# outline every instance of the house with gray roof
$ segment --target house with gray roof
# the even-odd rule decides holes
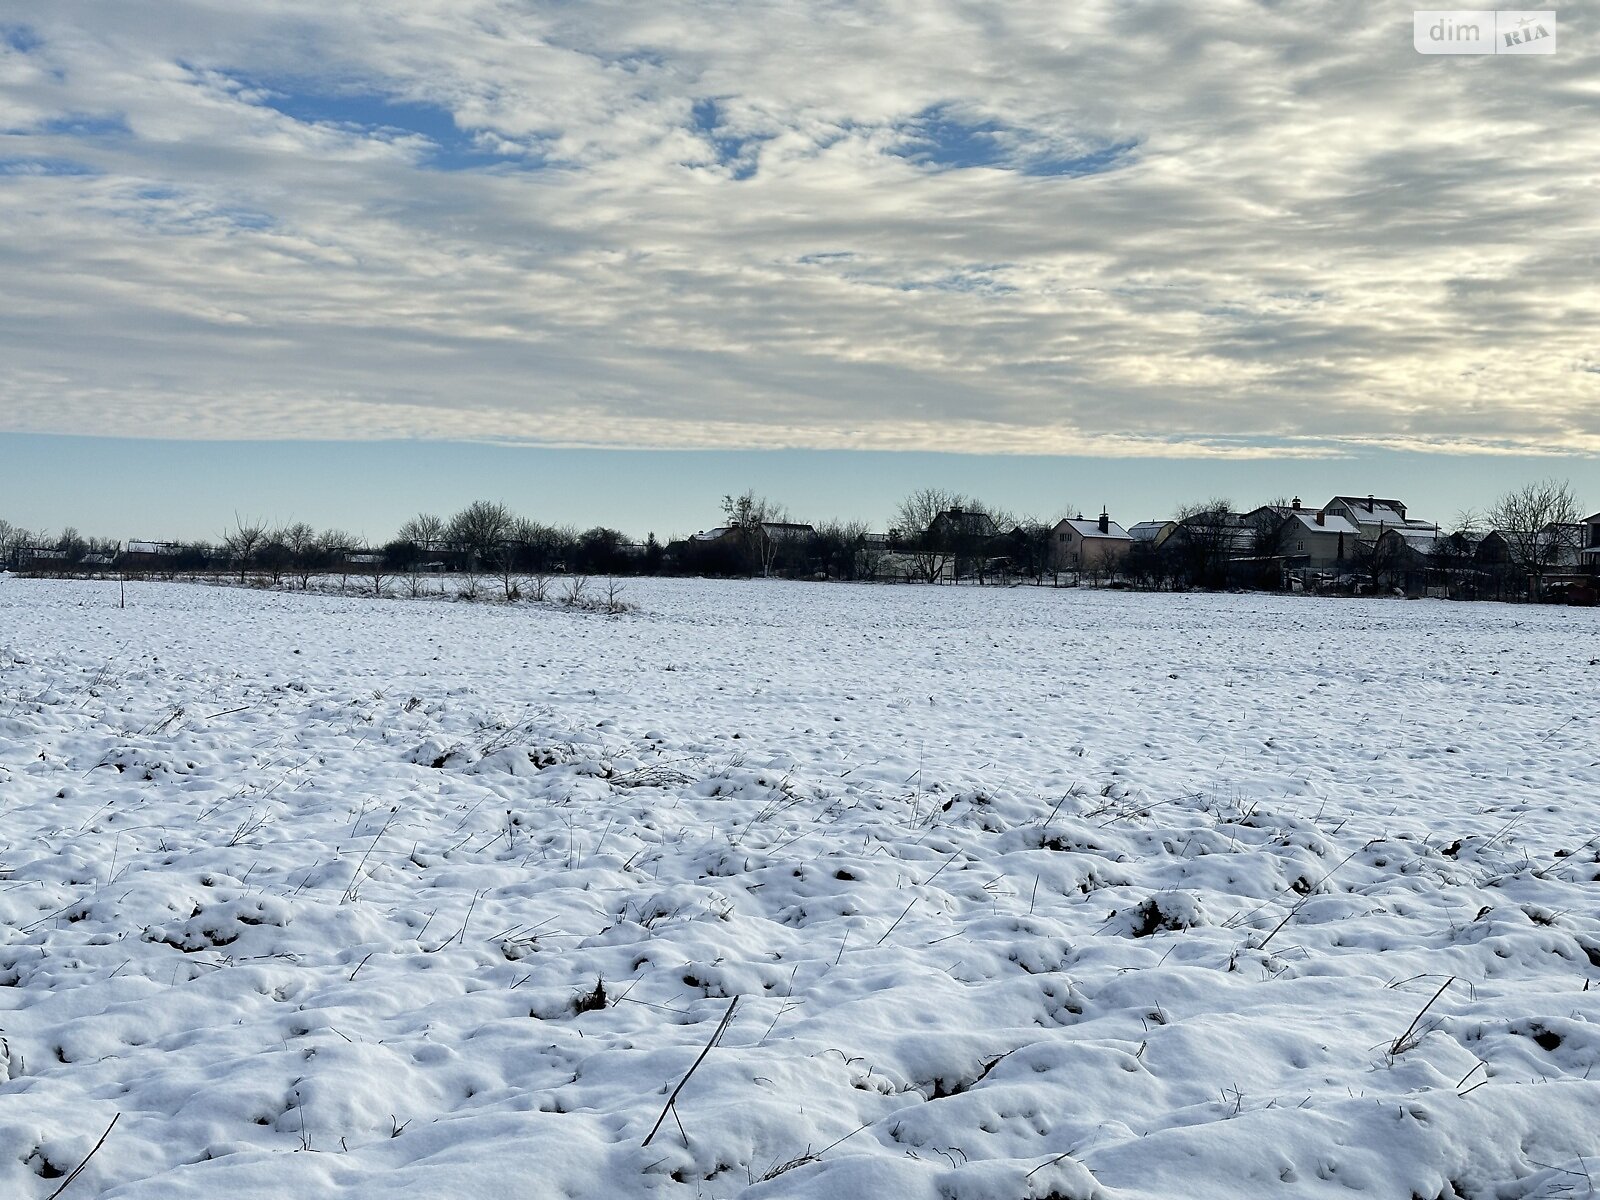
[[[1128,527],[1127,531],[1132,541],[1137,544],[1145,544],[1158,549],[1177,528],[1176,522],[1169,520],[1145,520]]]
[[[1322,510],[1330,516],[1338,515],[1358,527],[1363,541],[1374,542],[1388,529],[1438,532],[1437,524],[1408,517],[1406,504],[1396,499],[1378,498],[1370,494],[1366,497],[1336,496]]]
[[[1051,531],[1050,540],[1051,563],[1056,570],[1107,572],[1116,571],[1125,560],[1134,539],[1103,510],[1097,520],[1086,519],[1081,515],[1059,521]]]
[[[1278,536],[1278,543],[1288,563],[1294,568],[1341,569],[1349,563],[1362,536],[1360,526],[1341,514],[1324,510],[1298,510],[1285,517]]]

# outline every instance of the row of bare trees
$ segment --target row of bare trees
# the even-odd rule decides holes
[[[585,531],[543,524],[518,517],[502,504],[478,500],[448,519],[424,512],[406,521],[393,539],[375,546],[364,537],[339,528],[318,530],[304,521],[275,525],[238,515],[216,540],[181,543],[116,543],[83,538],[71,528],[53,536],[0,521],[0,568],[12,566],[37,572],[74,574],[112,570],[136,574],[234,576],[241,584],[253,581],[308,589],[317,577],[338,577],[342,591],[359,577],[376,593],[402,579],[416,595],[425,589],[425,579],[447,572],[465,574],[470,592],[495,579],[508,597],[531,585],[541,593],[547,585],[538,581],[553,574],[604,575],[659,569],[662,549],[652,536],[643,546],[630,546],[619,531],[598,526]]]
[[[669,567],[689,573],[770,576],[775,574],[845,580],[895,578],[928,582],[972,578],[983,584],[998,576],[1042,580],[1049,569],[1050,524],[1032,517],[1019,517],[962,494],[938,487],[915,490],[899,504],[888,531],[874,534],[863,521],[830,521],[815,526],[793,523],[785,507],[751,491],[723,498],[723,524],[719,537],[672,544]]]
[[[448,518],[424,511],[404,522],[393,539],[374,547],[363,538],[335,528],[318,533],[307,524],[296,523],[273,529],[264,523],[237,518],[222,540],[222,548],[242,583],[251,574],[264,574],[279,585],[287,578],[306,589],[315,575],[364,576],[378,593],[392,580],[402,580],[414,596],[424,591],[427,579],[450,571],[465,577],[464,593],[476,596],[487,580],[495,581],[505,599],[517,599],[530,590],[536,599],[544,599],[550,575],[622,574],[630,564],[621,532],[599,526],[585,531],[545,524],[516,515],[504,504],[480,499]],[[653,536],[642,549],[644,558],[660,551]]]
[[[312,577],[331,571],[342,571],[347,574],[353,556],[362,543],[361,537],[336,528],[319,531],[304,521],[270,529],[264,522],[243,519],[236,515],[234,525],[222,535],[219,546],[221,555],[243,584],[253,572],[265,575],[278,585],[289,579],[308,589]],[[211,548],[202,544],[196,548],[207,553]]]
[[[135,568],[170,573],[208,571],[308,588],[317,576],[363,577],[376,593],[400,579],[415,595],[428,588],[427,579],[446,571],[463,577],[468,595],[487,588],[510,600],[527,593],[542,599],[553,576],[646,574],[783,575],[835,579],[907,578],[931,583],[950,579],[1043,581],[1062,565],[1053,561],[1052,522],[1007,512],[951,490],[924,487],[904,497],[885,533],[873,534],[863,521],[832,521],[814,526],[793,522],[783,506],[751,490],[722,499],[724,528],[717,534],[662,545],[652,536],[642,545],[630,544],[618,530],[550,525],[518,515],[501,502],[477,500],[449,517],[424,512],[406,520],[391,540],[378,545],[340,528],[318,530],[303,521],[275,526],[237,516],[217,543],[165,547],[159,564],[139,562]],[[1119,567],[1094,567],[1102,581],[1114,575],[1133,587],[1281,586],[1285,558],[1283,504],[1263,506],[1256,518],[1242,519],[1227,498],[1217,497],[1181,508],[1173,517],[1181,533],[1160,547],[1136,541]],[[1459,514],[1456,531],[1438,541],[1424,566],[1452,580],[1485,574],[1471,558],[1486,533],[1505,545],[1498,594],[1515,593],[1517,576],[1536,596],[1541,578],[1578,559],[1580,506],[1569,482],[1545,480],[1506,492],[1485,512]],[[64,566],[110,562],[119,545],[82,537],[74,528],[49,536],[0,521],[0,564],[20,565],[23,555],[43,551]],[[1353,544],[1347,571],[1377,589],[1417,566],[1392,539]],[[130,554],[118,560],[124,564],[150,555]]]
[[[0,518],[0,566],[17,561],[28,550],[47,550],[63,555],[62,561],[69,564],[80,563],[90,559],[114,557],[120,550],[120,544],[113,540],[85,537],[74,527],[68,526],[58,534],[32,530]]]

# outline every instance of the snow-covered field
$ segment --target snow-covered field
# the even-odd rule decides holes
[[[117,1122],[64,1197],[852,1197],[976,1200],[1334,1196],[1521,1198],[1589,1195],[1600,1160],[1600,730],[1595,612],[1482,604],[666,581],[629,584],[640,612],[615,618],[542,607],[302,596],[191,585],[117,584],[0,580],[0,1110],[0,1197],[48,1198]],[[731,1009],[731,1018],[647,1146],[646,1136]]]

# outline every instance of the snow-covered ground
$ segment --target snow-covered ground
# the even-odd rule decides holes
[[[930,1200],[1336,1196],[1520,1198],[1588,1195],[1600,1154],[1600,730],[1595,612],[1483,604],[684,581],[630,583],[639,612],[614,618],[556,608],[307,596],[191,585],[117,584],[0,580],[0,1109],[0,1197],[48,1198],[118,1120],[64,1198],[463,1197],[903,1197]],[[647,1134],[732,1007],[731,1018],[647,1146]]]

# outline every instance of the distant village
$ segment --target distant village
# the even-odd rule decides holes
[[[422,594],[443,590],[439,577],[451,577],[455,596],[513,599],[542,594],[552,577],[680,575],[942,584],[1084,586],[1153,590],[1232,589],[1594,604],[1600,587],[1600,512],[1581,518],[1569,485],[1548,480],[1504,495],[1483,518],[1464,518],[1453,529],[1413,514],[1401,498],[1339,494],[1316,506],[1295,498],[1240,511],[1222,500],[1191,505],[1167,519],[1146,519],[1124,526],[1107,511],[1046,521],[1008,516],[973,500],[929,488],[908,496],[884,531],[859,522],[804,523],[752,492],[724,498],[721,522],[686,538],[637,542],[603,526],[581,531],[531,521],[494,502],[477,501],[449,519],[420,513],[383,544],[300,523],[277,528],[240,520],[215,542],[89,539],[70,529],[52,539],[0,521],[0,565],[21,575],[228,579],[264,586],[363,588],[378,594]]]

